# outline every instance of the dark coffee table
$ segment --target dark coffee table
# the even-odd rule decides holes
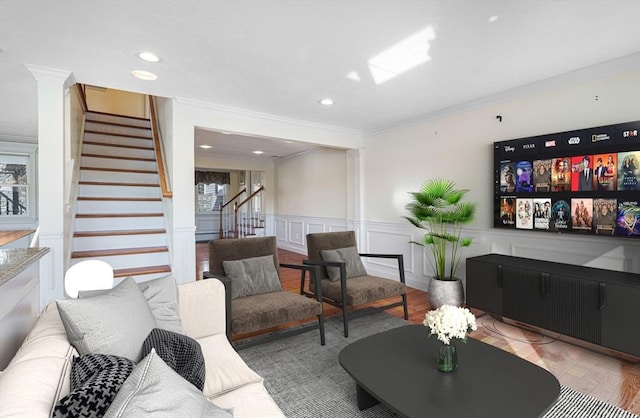
[[[440,343],[435,337],[428,338],[427,328],[420,325],[407,325],[364,338],[344,348],[339,355],[339,363],[356,381],[358,407],[362,410],[381,402],[402,417],[515,418],[540,417],[554,404],[560,393],[560,385],[556,378],[546,370],[505,351],[470,338],[464,343],[457,343],[459,366],[454,372],[444,373],[437,370],[437,355]]]

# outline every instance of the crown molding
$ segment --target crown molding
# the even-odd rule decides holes
[[[296,119],[265,113],[248,110],[229,106],[212,103],[181,97],[174,98],[178,104],[186,108],[203,109],[227,114],[231,116],[238,116],[258,119],[273,122],[329,132],[361,137],[362,130],[353,129]]]
[[[30,64],[24,64],[38,82],[40,81],[54,83],[62,85],[67,88],[73,84],[75,84],[75,78],[71,72],[67,70],[53,68],[51,67],[42,66]]]
[[[616,59],[596,64],[507,90],[496,94],[415,117],[387,125],[363,131],[363,136],[378,134],[418,124],[440,119],[457,114],[466,112],[550,91],[554,89],[562,88],[640,69],[640,52]]]

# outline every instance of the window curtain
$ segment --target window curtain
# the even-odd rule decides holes
[[[209,184],[215,183],[216,184],[230,184],[230,173],[221,172],[199,171],[195,171],[195,183],[196,185],[200,183]]]

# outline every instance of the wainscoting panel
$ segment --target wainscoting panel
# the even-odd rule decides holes
[[[321,233],[326,232],[325,229],[326,224],[325,226],[323,223],[314,223],[311,222],[307,223],[306,233],[308,234],[313,233]]]
[[[282,242],[286,242],[287,234],[287,221],[283,219],[275,219],[274,223],[275,225],[275,235],[277,239],[277,241]]]
[[[301,221],[289,221],[289,235],[288,239],[291,243],[303,246],[305,241],[304,227],[304,223]]]

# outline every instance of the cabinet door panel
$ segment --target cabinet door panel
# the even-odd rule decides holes
[[[466,264],[466,304],[471,307],[477,308],[487,312],[502,315],[503,309],[503,294],[500,274],[501,266],[497,264],[483,262],[471,259],[467,259]]]
[[[545,276],[542,272],[530,270],[518,267],[512,267],[504,266],[503,271],[504,299],[504,315],[509,318],[545,328],[549,328],[551,321],[551,299],[548,294],[548,290],[546,286]]]
[[[604,305],[601,310],[602,320],[602,345],[617,350],[637,356],[640,356],[640,333],[636,323],[638,315],[638,301],[640,301],[640,289],[631,287],[611,284],[606,284],[603,291]]]
[[[601,325],[599,295],[599,283],[574,277],[552,274],[549,278],[549,294],[552,306],[549,330],[597,344],[601,342]]]

